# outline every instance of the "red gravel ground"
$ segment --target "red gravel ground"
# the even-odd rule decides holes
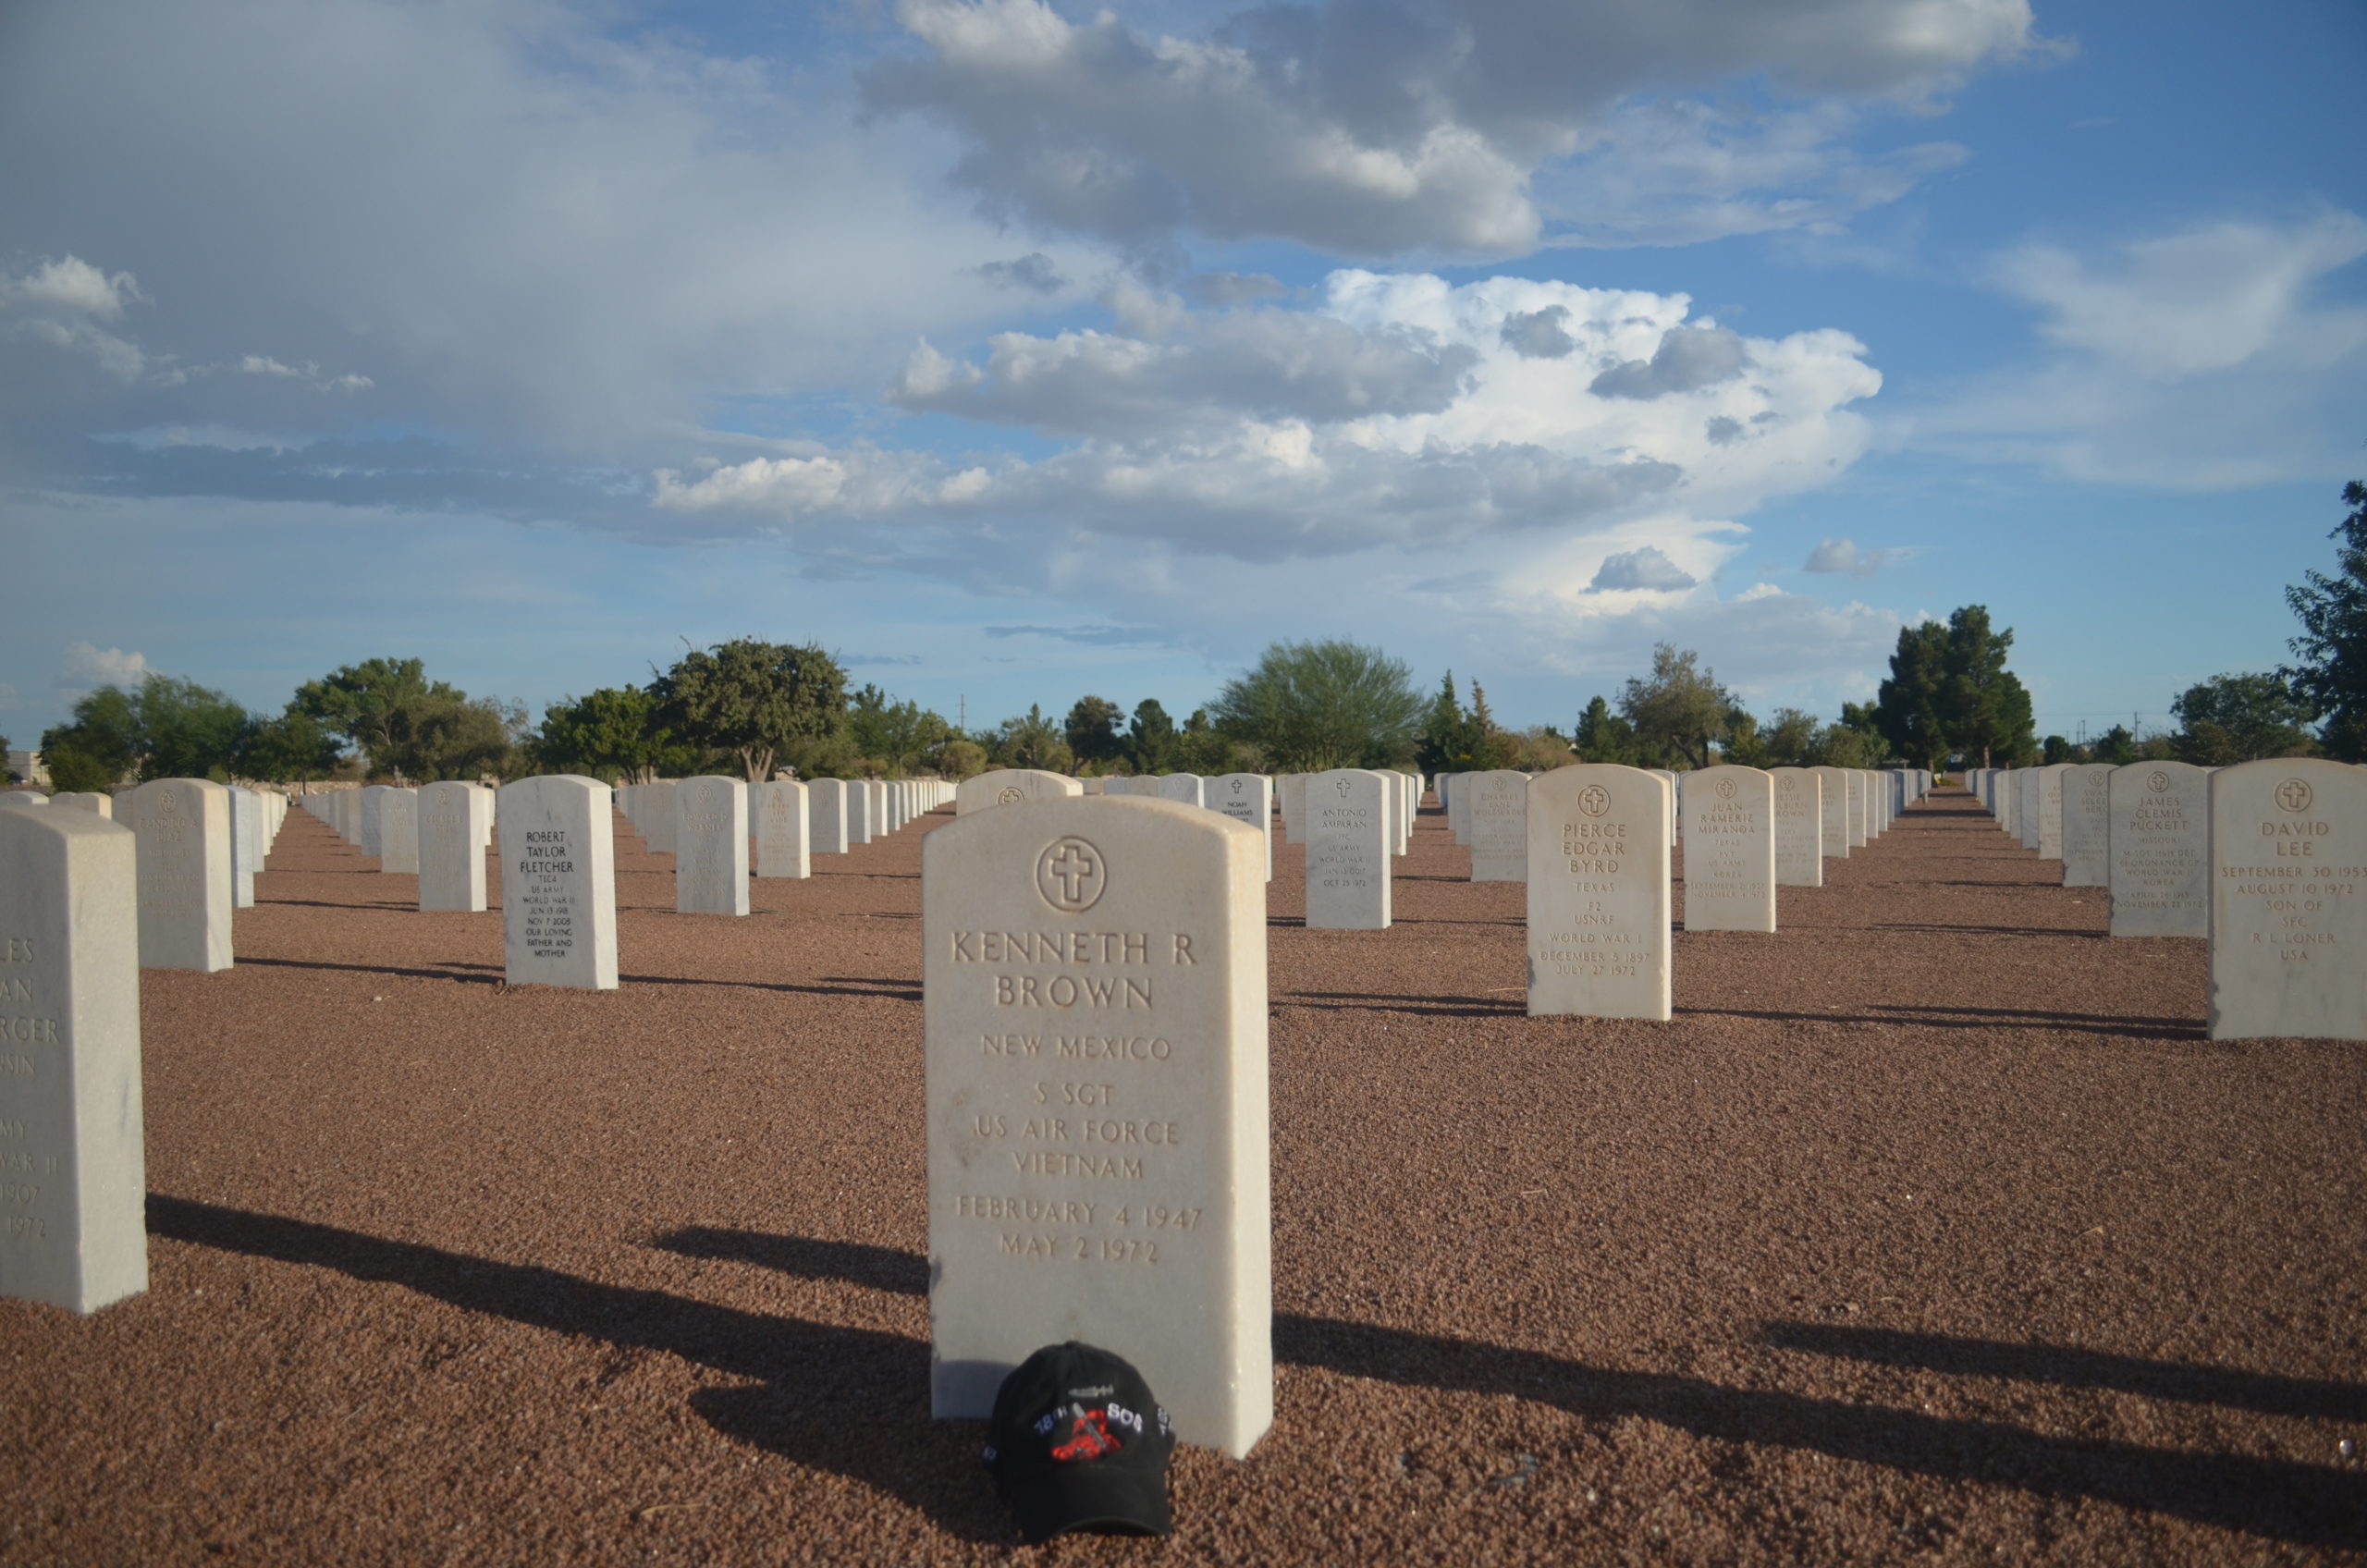
[[[791,881],[757,881],[751,919],[673,915],[668,863],[619,838],[622,990],[504,989],[498,915],[421,915],[412,877],[385,875],[298,812],[238,925],[235,971],[143,974],[153,1291],[90,1317],[0,1302],[0,1559],[11,1563],[919,1562],[2264,1562],[2356,1559],[2367,1552],[2367,1047],[2297,1041],[2207,1042],[2201,943],[2106,939],[2102,893],[2066,888],[1950,790],[1783,904],[1780,935],[1678,934],[1672,1024],[1523,1017],[1520,887],[1474,884],[1435,811],[1423,815],[1388,933],[1305,931],[1297,849],[1277,852],[1271,974],[1278,1422],[1247,1463],[1186,1450],[1174,1466],[1175,1537],[1019,1547],[976,1460],[982,1427],[928,1420],[917,843],[941,815]]]

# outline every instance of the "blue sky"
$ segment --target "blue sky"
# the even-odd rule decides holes
[[[464,689],[544,703],[646,676],[681,647],[748,633],[835,648],[855,675],[978,724],[1090,692],[1188,711],[1276,638],[1350,636],[1486,687],[1501,718],[1564,726],[1670,641],[1690,646],[1759,711],[1870,696],[1903,623],[1979,602],[2008,627],[2046,730],[2162,722],[2185,684],[2285,656],[2284,585],[2329,562],[2341,483],[2367,475],[2367,125],[2357,104],[2367,11],[2350,0],[2245,6],[1967,0],[1671,0],[1648,7],[1491,0],[1312,0],[1282,5],[925,0],[780,7],[519,0],[93,6],[26,0],[0,17],[0,533],[10,589],[0,626],[0,730],[26,745],[96,683],[161,669],[275,710],[299,680],[373,655],[415,655]]]

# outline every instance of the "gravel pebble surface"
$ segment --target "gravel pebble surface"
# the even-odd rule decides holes
[[[1269,904],[1277,1422],[1247,1462],[1180,1450],[1168,1541],[1085,1537],[1022,1548],[977,1460],[983,1426],[928,1419],[918,842],[950,810],[791,881],[756,879],[749,919],[674,914],[669,860],[619,835],[619,992],[503,986],[499,914],[421,914],[414,876],[386,875],[301,810],[291,814],[223,974],[142,972],[152,1291],[91,1317],[0,1301],[0,1562],[10,1563],[1111,1562],[2280,1562],[2367,1559],[2367,1047],[2206,1038],[2202,943],[2106,938],[2103,890],[2067,888],[1951,790],[1782,902],[1779,934],[1676,933],[1674,1021],[1669,1024],[1525,1017],[1521,886],[1475,883],[1435,808],[1422,814],[1387,933],[1305,930],[1301,850],[1278,844]]]

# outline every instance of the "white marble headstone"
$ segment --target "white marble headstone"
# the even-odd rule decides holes
[[[2183,762],[2140,763],[2113,770],[2109,787],[2109,844],[2110,935],[2116,937],[2169,937],[2198,938],[2209,936],[2212,885],[2210,860],[2209,769]]]
[[[1689,931],[1712,930],[1771,932],[1776,930],[1774,782],[1766,772],[1752,767],[1723,765],[1686,774],[1686,803],[1684,829],[1685,928]]]
[[[1466,813],[1471,852],[1471,882],[1525,881],[1528,870],[1527,825],[1529,775],[1506,768],[1466,775],[1457,788],[1467,794]]]
[[[1141,1370],[1184,1439],[1245,1456],[1271,1424],[1273,1406],[1265,900],[1258,839],[1241,824],[1171,802],[1102,798],[1024,802],[963,816],[927,837],[922,857],[933,1413],[943,1418],[984,1418],[1009,1370],[1041,1346],[1078,1339],[1115,1352]]]
[[[1361,769],[1340,769],[1309,776],[1306,782],[1306,826],[1310,836],[1306,859],[1306,925],[1312,929],[1387,929],[1392,922],[1392,874],[1386,783],[1380,774]]]
[[[502,896],[506,979],[509,985],[542,984],[580,988],[614,989],[619,985],[612,815],[609,787],[587,777],[557,774],[507,783],[500,791],[498,833],[503,874]]]
[[[675,882],[677,913],[749,914],[749,828],[747,786],[742,779],[725,776],[701,776],[679,781],[672,793],[677,845]]]
[[[2283,758],[2217,768],[2209,780],[2213,877],[2210,953],[2210,1033],[2213,1039],[2291,1036],[2367,1041],[2367,768],[2323,759]]]
[[[1824,818],[1821,778],[1812,768],[1783,767],[1770,770],[1774,790],[1774,827],[1776,855],[1776,879],[1779,886],[1822,887],[1822,829]]]
[[[484,846],[495,800],[492,792],[480,786],[461,781],[440,781],[421,787],[416,797],[419,907],[423,912],[484,912],[487,908],[487,877]]]
[[[233,896],[228,792],[223,786],[201,778],[151,780],[119,798],[120,819],[137,834],[140,962],[142,968],[173,968],[214,972],[231,967]]]
[[[1672,1016],[1670,853],[1665,828],[1673,809],[1668,780],[1654,770],[1583,764],[1541,774],[1530,784],[1527,933],[1528,1011],[1532,1016],[1566,1015],[1666,1020]]]
[[[808,785],[794,780],[779,780],[750,786],[750,811],[756,839],[756,876],[767,878],[805,878],[811,876],[808,803]]]

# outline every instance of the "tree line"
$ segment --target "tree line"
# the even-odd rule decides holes
[[[1404,661],[1350,641],[1280,642],[1179,723],[1156,697],[1132,706],[1087,693],[1056,719],[1038,707],[968,733],[920,704],[850,680],[839,660],[819,646],[743,638],[685,653],[644,685],[605,688],[549,704],[536,725],[521,704],[470,694],[426,675],[422,659],[370,658],[301,684],[278,714],[251,714],[222,692],[166,674],[89,692],[41,741],[55,789],[94,790],[161,776],[259,779],[511,778],[563,770],[623,782],[730,769],[759,780],[785,768],[803,777],[969,777],[988,767],[1036,767],[1085,775],[1318,771],[1340,766],[1411,767],[1428,773],[1513,768],[1536,771],[1584,761],[1685,770],[1711,765],[1951,767],[2170,757],[2214,766],[2290,753],[2367,761],[2367,483],[2346,485],[2336,574],[2310,570],[2286,595],[2303,630],[2289,643],[2296,660],[2275,671],[2214,675],[2172,700],[2177,729],[2140,736],[2120,725],[2084,745],[2035,733],[2030,695],[2007,665],[2014,636],[1978,605],[1902,630],[1875,698],[1828,721],[1794,706],[1754,717],[1692,650],[1657,644],[1648,671],[1583,705],[1569,729],[1500,726],[1477,680],[1465,699],[1451,669],[1426,699]]]

